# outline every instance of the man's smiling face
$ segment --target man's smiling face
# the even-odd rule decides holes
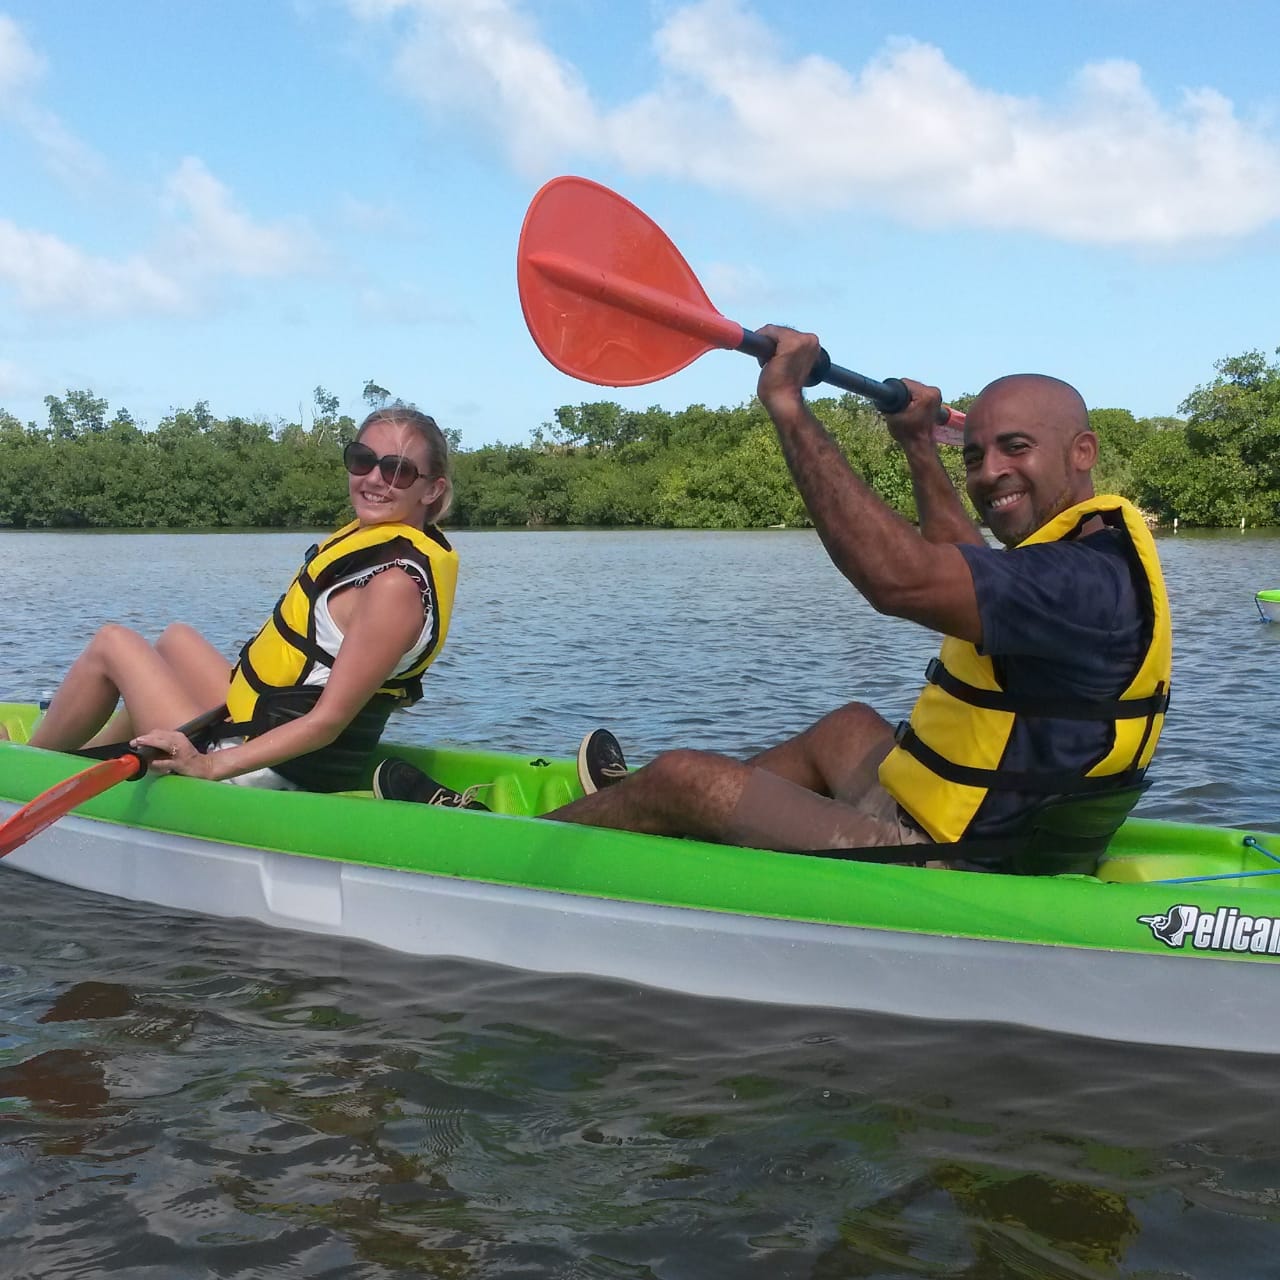
[[[1012,548],[1065,509],[1093,495],[1089,471],[1096,459],[1097,439],[1090,430],[1083,400],[1066,384],[1036,375],[1016,375],[998,380],[983,391],[967,415],[964,448],[967,490],[981,519],[1004,546]]]

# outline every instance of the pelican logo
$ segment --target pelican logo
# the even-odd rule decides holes
[[[1139,917],[1139,922],[1148,925],[1156,938],[1172,948],[1181,947],[1196,918],[1197,912],[1195,908],[1176,904],[1166,914],[1160,915]]]
[[[1187,904],[1172,905],[1164,914],[1137,917],[1138,922],[1148,925],[1154,937],[1172,949],[1181,949],[1188,941],[1194,950],[1280,955],[1280,918],[1244,915],[1235,907],[1224,907],[1209,911]]]

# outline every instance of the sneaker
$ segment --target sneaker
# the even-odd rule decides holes
[[[446,787],[406,760],[388,756],[375,767],[372,780],[372,790],[379,799],[396,800],[437,806],[489,811],[487,807],[473,798],[478,787],[472,787],[461,793]]]
[[[577,768],[579,780],[585,794],[592,794],[598,790],[615,784],[627,776],[628,770],[620,745],[612,733],[604,729],[596,729],[583,739],[578,752]]]

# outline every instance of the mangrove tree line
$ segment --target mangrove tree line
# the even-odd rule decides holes
[[[24,422],[0,409],[0,526],[15,528],[310,528],[335,526],[347,518],[340,447],[355,434],[356,421],[338,413],[338,398],[317,387],[310,421],[289,423],[213,415],[206,401],[170,413],[150,429],[86,389],[46,397],[47,423]],[[733,407],[629,410],[607,400],[562,406],[524,442],[457,450],[457,433],[446,430],[454,445],[455,508],[447,523],[456,526],[634,526],[740,528],[806,524],[806,514],[784,466],[771,424],[755,400]],[[1138,418],[1120,407],[1091,410],[1090,419],[1102,442],[1097,487],[1124,494],[1159,521],[1208,526],[1280,524],[1280,364],[1252,351],[1218,361],[1215,378],[1191,391],[1174,418]],[[814,399],[813,408],[839,441],[852,465],[904,516],[915,516],[905,459],[867,403],[848,395]],[[370,381],[363,392],[371,406],[385,402],[389,393]],[[958,450],[943,450],[957,481],[963,474]]]

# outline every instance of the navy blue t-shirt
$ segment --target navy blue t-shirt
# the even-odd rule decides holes
[[[982,631],[979,652],[992,659],[998,679],[1008,692],[1044,698],[1072,696],[1089,700],[1117,698],[1134,679],[1149,642],[1151,625],[1141,571],[1124,532],[1109,528],[1078,538],[1004,550],[960,544],[974,580]],[[1085,772],[1108,753],[1114,741],[1114,726],[1108,722],[1059,720],[1020,716],[1001,763],[1010,770],[1073,769]],[[999,834],[1014,825],[1041,796],[989,791],[968,832],[974,836]]]

